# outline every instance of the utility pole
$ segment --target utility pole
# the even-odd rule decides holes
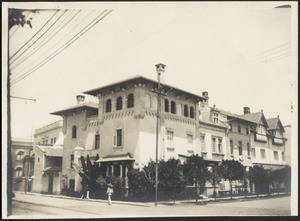
[[[158,192],[158,149],[159,141],[158,143],[160,121],[161,117],[160,118],[161,108],[161,99],[162,95],[166,95],[162,93],[162,88],[160,83],[161,75],[164,73],[166,65],[162,64],[159,64],[155,65],[157,71],[158,83],[158,88],[153,91],[158,94],[157,109],[157,113],[156,120],[157,118],[156,125],[156,152],[155,171],[155,206],[157,206]]]

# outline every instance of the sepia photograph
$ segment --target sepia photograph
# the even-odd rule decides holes
[[[250,217],[298,217],[298,3],[294,1],[243,1],[227,2],[213,1],[133,2],[84,2],[2,2],[2,219],[89,219],[127,218]]]

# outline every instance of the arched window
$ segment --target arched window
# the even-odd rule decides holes
[[[191,106],[190,109],[190,118],[194,118],[194,107]]]
[[[184,116],[188,117],[188,106],[186,105],[184,105]]]
[[[121,110],[122,108],[122,97],[118,97],[117,100],[116,106],[116,110]]]
[[[76,138],[77,136],[77,128],[78,127],[74,126],[72,128],[72,138]]]
[[[106,102],[106,112],[111,112],[112,110],[112,104],[111,99],[108,99]]]
[[[165,104],[165,112],[169,112],[169,101],[166,99],[164,100]]]
[[[176,103],[173,101],[171,101],[171,113],[176,114]]]
[[[133,94],[129,94],[127,98],[127,108],[135,107],[134,106],[134,98]]]
[[[149,94],[145,94],[145,100],[144,98],[145,102],[145,108],[150,108],[151,106],[151,99]]]
[[[23,170],[22,166],[17,166],[15,169],[15,176],[18,177],[22,177]]]

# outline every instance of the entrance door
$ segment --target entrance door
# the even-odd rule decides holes
[[[53,193],[53,174],[49,174],[49,180],[48,189],[48,193],[51,194]]]

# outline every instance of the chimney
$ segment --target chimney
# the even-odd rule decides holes
[[[202,96],[207,100],[203,101],[204,107],[208,107],[209,103],[208,91],[207,93],[207,91],[203,91],[202,94]]]
[[[163,74],[165,71],[165,69],[166,65],[159,63],[161,64],[157,64],[155,65],[157,73],[158,79],[158,81],[163,83],[164,82],[164,78]]]
[[[77,104],[83,103],[85,99],[85,96],[83,95],[78,95],[76,96],[77,102]]]
[[[244,107],[244,114],[250,114],[251,112],[250,111],[250,107]]]

